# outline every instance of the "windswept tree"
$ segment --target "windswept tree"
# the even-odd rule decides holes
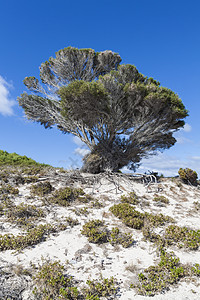
[[[115,172],[125,166],[134,170],[142,159],[175,145],[176,140],[173,136],[174,132],[184,126],[184,119],[188,114],[179,96],[169,89],[161,86],[159,82],[151,78],[146,77],[138,72],[135,66],[121,64],[121,57],[111,51],[96,52],[91,49],[80,49],[69,47],[57,52],[55,58],[51,57],[47,62],[41,64],[40,71],[40,81],[34,77],[26,77],[23,82],[31,93],[23,93],[18,99],[19,103],[23,108],[28,119],[38,122],[48,128],[55,126],[64,133],[72,133],[88,146],[90,153],[84,157],[83,171],[97,173],[109,169]]]

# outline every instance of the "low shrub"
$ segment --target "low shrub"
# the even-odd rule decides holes
[[[172,285],[178,282],[182,278],[190,274],[190,270],[188,270],[188,266],[181,265],[179,258],[176,257],[173,252],[168,253],[163,250],[161,254],[161,259],[158,265],[154,266],[151,266],[144,270],[144,272],[138,274],[138,279],[139,283],[135,285],[131,285],[131,287],[135,287],[139,294],[147,296],[153,296],[158,293],[164,292]]]
[[[67,217],[65,220],[70,227],[75,227],[73,226],[79,225],[79,223],[78,219],[74,219],[71,217]]]
[[[74,284],[72,277],[65,274],[63,265],[58,261],[53,262],[47,261],[40,266],[38,271],[33,278],[35,286],[33,292],[36,297],[42,300],[53,299],[69,299],[67,300],[79,299],[79,292],[77,288]]]
[[[130,204],[126,203],[119,203],[121,204],[114,205],[110,207],[110,211],[117,217],[123,221],[123,223],[129,227],[136,229],[141,229],[144,225],[144,223],[148,221],[152,226],[161,226],[168,222],[172,222],[174,221],[171,217],[167,216],[165,216],[162,214],[158,214],[156,215],[148,213],[141,213],[134,209]]]
[[[117,291],[116,282],[116,281],[113,277],[109,278],[104,278],[100,277],[100,279],[92,280],[87,280],[87,282],[86,282],[89,287],[84,289],[85,299],[90,300],[100,300],[100,297],[106,297],[107,300],[108,298],[107,299],[108,296],[110,300],[111,299],[110,297],[115,296]]]
[[[104,225],[104,222],[100,220],[92,220],[83,225],[83,227],[81,233],[86,236],[88,237],[88,241],[93,243],[97,243],[99,244],[108,242],[108,231]]]
[[[123,203],[127,203],[131,204],[136,205],[139,203],[138,197],[135,192],[130,192],[128,196],[121,196],[121,202]]]
[[[29,205],[22,203],[22,204],[15,206],[17,205],[13,205],[6,209],[5,210],[5,214],[7,218],[7,221],[14,223],[18,224],[16,225],[30,226],[32,227],[37,219],[44,216],[45,215],[42,209],[40,209],[33,205]]]
[[[157,202],[161,202],[165,204],[169,204],[169,199],[164,196],[160,195],[162,196],[155,196],[153,200],[153,201]]]
[[[197,172],[192,170],[193,169],[186,168],[184,169],[180,168],[178,172],[180,178],[184,183],[188,184],[188,183],[193,185],[197,185],[197,181],[198,175],[197,177]]]
[[[121,233],[118,227],[112,228],[112,230],[107,230],[109,229],[105,226],[103,221],[99,220],[92,220],[83,225],[83,228],[81,232],[84,235],[88,237],[88,241],[94,243],[100,244],[108,242],[112,245],[120,244],[125,248],[130,247],[133,243],[134,241],[131,234],[127,233]]]
[[[76,283],[72,276],[71,276],[66,273],[65,266],[60,263],[60,261],[54,261],[46,260],[38,269],[36,273],[33,277],[34,286],[33,293],[37,299],[45,300],[56,299],[77,300],[81,299],[92,300],[99,300],[103,297],[111,299],[116,295],[117,288],[116,285],[116,281],[113,277],[109,278],[103,278],[102,275],[99,279],[93,280],[86,280],[87,287],[85,287],[81,290],[77,289]]]
[[[165,243],[169,245],[175,244],[180,248],[184,247],[189,249],[192,250],[197,250],[199,246],[200,242],[200,230],[196,230],[189,229],[186,227],[181,227],[173,225],[171,225],[166,228],[164,236]]]
[[[8,184],[9,185],[3,185],[0,189],[0,195],[3,194],[8,194],[15,195],[19,194],[19,192],[18,188],[14,188],[14,187]]]
[[[34,185],[31,186],[31,193],[33,196],[37,196],[36,195],[41,197],[50,193],[54,190],[54,189],[50,182],[48,181],[44,181],[46,182],[39,182],[38,184]]]
[[[128,233],[121,233],[118,227],[115,227],[114,229],[113,227],[109,234],[109,238],[108,241],[112,244],[110,245],[115,245],[120,244],[125,248],[126,248],[130,247],[133,243],[134,241],[132,237],[132,234]]]
[[[64,230],[67,228],[67,224],[62,224],[54,225],[46,224],[44,225],[39,225],[27,231],[27,233],[20,235],[14,236],[16,235],[10,234],[0,235],[0,251],[7,250],[20,250],[26,248],[26,247],[35,245],[45,240],[47,236],[51,233],[60,232],[58,231]]]
[[[77,189],[70,187],[64,187],[66,188],[61,188],[57,190],[53,193],[52,197],[49,198],[48,201],[54,204],[56,204],[62,206],[68,206],[73,202],[76,200],[80,202],[80,198],[81,200],[81,202],[88,202],[88,195],[85,195],[84,191],[81,189]]]

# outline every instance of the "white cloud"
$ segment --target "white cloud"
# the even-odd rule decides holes
[[[80,156],[83,157],[90,152],[90,151],[85,143],[84,143],[76,136],[73,137],[73,141],[76,145],[80,146],[76,148],[74,152],[75,152],[75,154]]]
[[[148,159],[144,159],[141,161],[141,165],[136,171],[136,173],[142,173],[150,171],[159,172],[157,173],[162,174],[165,176],[178,176],[178,170],[181,168],[190,168],[194,170],[198,173],[200,178],[200,157],[198,156],[189,157],[181,159],[175,156],[167,155],[168,154],[159,153],[159,154]],[[123,168],[123,172],[128,172],[128,168]]]
[[[191,132],[192,128],[192,126],[187,123],[186,123],[182,129],[184,132]]]
[[[80,140],[81,139],[76,136],[73,136],[73,141],[76,145],[81,146],[85,144]]]
[[[175,136],[177,143],[178,144],[182,144],[189,143],[193,142],[191,140],[182,136]]]
[[[14,114],[12,106],[15,105],[15,101],[11,99],[10,100],[10,95],[9,90],[12,86],[11,84],[7,83],[3,77],[1,75],[0,78],[0,114],[1,114],[5,116],[9,116]]]
[[[90,152],[90,150],[85,148],[79,148],[79,147],[75,149],[75,154],[77,154],[83,157],[84,156]]]

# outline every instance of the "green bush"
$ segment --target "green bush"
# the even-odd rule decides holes
[[[65,230],[68,226],[64,224],[59,224],[54,226],[49,224],[44,224],[46,225],[39,225],[27,231],[27,233],[20,235],[14,236],[16,235],[10,234],[0,235],[0,251],[7,250],[20,250],[26,248],[26,247],[35,245],[45,240],[47,236],[51,233],[58,232],[61,230]]]
[[[39,182],[38,184],[34,185],[31,186],[31,194],[35,196],[36,195],[41,197],[52,192],[54,189],[49,181],[44,181],[46,182]]]
[[[50,166],[46,164],[42,164],[38,163],[32,159],[25,156],[21,156],[15,153],[9,153],[6,151],[0,150],[0,165],[8,165],[27,166],[32,165],[46,167],[44,166]]]
[[[70,187],[64,187],[66,188],[61,188],[55,191],[52,196],[48,200],[49,202],[62,206],[69,206],[73,201],[82,199],[82,202],[86,201],[87,199],[85,200],[83,199],[85,194],[83,190],[81,189],[77,189]],[[85,197],[87,198],[87,194]]]
[[[65,274],[63,265],[58,261],[53,262],[47,261],[41,266],[40,266],[38,271],[34,278],[35,287],[33,291],[34,295],[38,298],[42,300],[59,299],[69,299],[67,300],[79,299],[79,292],[77,288],[74,284],[72,277]]]
[[[130,192],[128,196],[121,196],[121,202],[123,203],[127,203],[131,204],[136,205],[139,203],[138,197],[135,192]]]
[[[192,169],[187,168],[185,169],[180,168],[178,172],[180,178],[183,182],[188,184],[189,183],[193,185],[197,185],[197,181],[198,175],[197,177],[197,172],[192,170]]]
[[[187,248],[191,250],[197,250],[199,246],[200,242],[200,230],[195,231],[195,230],[188,229],[187,227],[181,227],[173,225],[171,225],[166,228],[164,236],[165,243],[169,245],[175,244],[179,247],[181,248],[183,247]]]
[[[157,202],[161,202],[165,204],[169,204],[169,199],[164,196],[155,196],[153,200],[153,201]]]
[[[162,214],[158,214],[156,215],[148,213],[141,213],[135,210],[133,206],[127,203],[119,203],[121,204],[114,205],[110,207],[110,211],[117,217],[123,221],[123,223],[129,227],[136,229],[140,229],[144,227],[144,223],[147,222],[151,224],[153,226],[161,226],[168,222],[172,222],[174,221],[171,217],[165,216]]]
[[[93,243],[97,243],[99,244],[108,242],[108,231],[104,225],[104,222],[100,220],[92,220],[83,225],[83,227],[81,233],[86,236],[88,237],[88,241]]]
[[[124,248],[130,247],[133,243],[134,241],[131,234],[127,233],[121,233],[118,227],[112,228],[111,232],[106,226],[105,226],[103,221],[97,220],[92,220],[83,225],[83,228],[81,232],[84,235],[88,237],[88,241],[94,243],[102,244],[103,243],[110,242],[113,246],[117,244],[121,244]]]
[[[126,248],[130,247],[133,243],[134,241],[132,237],[132,234],[128,233],[122,234],[124,233],[121,233],[118,227],[115,227],[114,229],[113,227],[109,234],[109,239],[108,239],[111,244],[111,245],[115,245],[120,244],[125,248]]]
[[[139,273],[138,276],[139,284],[135,285],[131,285],[131,287],[135,287],[139,294],[147,296],[153,296],[158,293],[160,293],[168,289],[170,285],[177,283],[181,278],[189,275],[191,270],[188,270],[188,267],[181,264],[179,258],[175,257],[173,251],[172,253],[168,253],[163,250],[161,254],[161,260],[157,266],[150,266],[149,268],[145,269],[143,273]]]
[[[109,278],[103,278],[101,276],[99,280],[87,280],[87,282],[86,282],[89,287],[84,289],[85,296],[87,300],[100,300],[100,297],[106,297],[106,299],[110,299],[110,297],[115,295],[117,290],[115,280],[113,277]],[[109,298],[107,298],[108,296]]]

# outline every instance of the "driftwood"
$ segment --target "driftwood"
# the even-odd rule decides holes
[[[81,173],[79,170],[75,170],[70,172],[64,176],[64,177],[68,184],[72,184],[73,183],[78,182],[85,185],[89,188],[92,188],[92,194],[94,194],[95,189],[98,190],[103,184],[103,180],[113,184],[114,187],[106,192],[108,192],[114,190],[116,191],[116,195],[119,192],[123,192],[120,188],[121,183],[124,182],[131,186],[131,181],[135,181],[143,183],[146,187],[148,192],[148,189],[151,184],[156,184],[157,186],[157,179],[155,175],[151,175],[138,173],[130,174],[120,173],[116,173],[108,171],[102,173],[96,174]]]

